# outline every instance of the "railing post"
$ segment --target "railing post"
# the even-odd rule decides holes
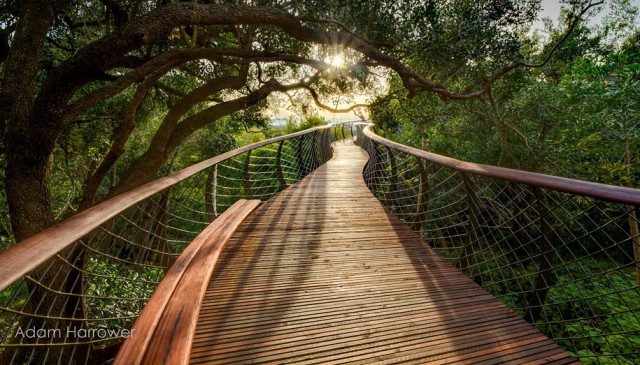
[[[370,167],[371,185],[371,189],[375,196],[377,194],[379,199],[380,190],[379,192],[380,178],[380,174],[379,172],[380,166],[378,166],[380,162],[380,153],[377,145],[374,141],[369,141],[370,145],[371,155],[368,164],[371,168]]]
[[[66,296],[64,304],[64,315],[70,319],[66,325],[66,330],[72,329],[73,333],[86,328],[86,323],[83,319],[87,317],[86,309],[83,297],[84,291],[85,275],[86,265],[89,257],[82,244],[76,242],[71,250],[68,257],[69,262],[71,263],[69,271],[65,280],[65,291],[71,294]],[[90,349],[87,344],[80,344],[74,349],[81,356],[87,356]],[[77,336],[69,336],[69,339],[75,340]]]
[[[217,163],[208,169],[208,173],[206,181],[205,192],[205,204],[208,221],[212,221],[218,216],[217,211],[217,198],[216,194],[217,186]]]
[[[424,228],[424,223],[427,217],[428,187],[428,183],[426,169],[424,163],[422,159],[416,156],[415,158],[418,170],[418,175],[419,181],[417,198],[416,207],[416,222],[414,222],[414,227],[420,234],[422,237],[422,232]]]
[[[299,139],[297,140],[297,144],[295,152],[299,177],[300,179],[307,175],[307,169],[305,165],[303,153],[303,147],[304,141],[307,135],[306,134],[302,135],[301,135]]]
[[[250,173],[250,162],[252,150],[248,150],[246,155],[244,167],[243,172],[243,181],[245,197],[247,199],[253,199],[252,183],[250,179],[251,178]]]
[[[331,131],[329,130],[324,130],[323,132],[322,153],[322,158],[323,164],[327,162],[333,155],[333,150],[331,146]]]
[[[322,131],[318,131],[318,136],[317,138],[319,143],[317,147],[318,147],[318,152],[317,150],[316,155],[318,158],[318,166],[322,165],[324,162],[324,142],[325,132],[323,129]]]
[[[311,147],[310,151],[311,157],[311,170],[308,172],[314,171],[319,165],[318,157],[317,144],[318,131],[315,131],[311,133]]]
[[[553,266],[554,253],[552,250],[553,247],[550,241],[553,231],[548,219],[549,211],[545,201],[547,196],[537,187],[533,187],[532,191],[536,199],[536,204],[540,220],[539,223],[540,235],[538,238],[540,242],[540,259],[538,265],[538,272],[534,290],[528,299],[528,305],[524,314],[524,319],[530,323],[534,323],[539,319],[542,312],[542,307],[545,303],[549,288],[554,284],[551,270]]]
[[[342,139],[343,139],[347,138],[345,136],[345,126],[343,122],[341,130],[342,132]]]
[[[640,230],[638,226],[638,214],[637,212],[638,208],[633,206],[628,206],[628,215],[627,222],[628,222],[632,245],[633,247],[633,258],[635,262],[636,279],[636,283],[640,286]]]
[[[456,263],[457,268],[463,271],[469,268],[469,258],[473,253],[473,245],[478,242],[478,233],[480,232],[479,215],[480,217],[479,208],[479,202],[476,194],[474,190],[469,177],[466,173],[460,172],[463,182],[465,192],[467,196],[467,203],[469,207],[469,225],[466,242],[464,243],[462,251]]]
[[[396,205],[401,208],[393,209],[394,204],[399,198],[399,188],[397,170],[395,158],[393,151],[389,146],[385,146],[387,155],[387,160],[390,167],[389,185],[388,196],[389,197],[384,200],[388,200],[392,203],[387,205],[396,213],[401,213],[402,206],[399,204]]]
[[[278,182],[279,180],[279,190],[284,190],[287,186],[286,180],[284,179],[284,175],[283,173],[281,159],[282,151],[284,140],[283,140],[279,142],[278,148],[276,156],[276,162],[277,168],[276,166],[277,171],[276,171]]]
[[[523,202],[523,198],[519,196],[513,183],[506,183],[503,193],[507,198],[511,206],[510,213],[513,218],[510,223],[510,230],[512,234],[505,241],[509,246],[509,247],[517,257],[528,257],[524,259],[529,261],[530,254],[523,243],[529,241],[525,236],[525,227],[530,225],[529,219],[527,214],[524,214],[527,208],[527,204]],[[522,262],[526,266],[526,260]]]

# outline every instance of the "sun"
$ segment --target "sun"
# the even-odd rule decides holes
[[[328,57],[323,60],[333,68],[344,68],[345,64],[345,62],[344,58],[342,54],[336,54],[331,57]]]
[[[344,59],[342,55],[338,54],[339,55],[335,55],[331,61],[331,64],[333,67],[340,68],[343,66],[344,66]]]

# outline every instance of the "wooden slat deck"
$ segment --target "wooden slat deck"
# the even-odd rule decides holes
[[[481,364],[504,363],[543,363],[564,364],[577,362],[554,343],[520,318],[446,261],[438,256],[413,232],[393,215],[389,214],[367,188],[362,178],[362,169],[368,157],[358,146],[336,143],[334,158],[310,175],[261,206],[242,223],[223,251],[208,288],[201,311],[191,354],[191,363],[275,363],[280,364],[303,363],[331,364],[338,363],[466,363]]]

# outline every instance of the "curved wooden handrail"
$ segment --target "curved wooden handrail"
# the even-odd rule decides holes
[[[123,344],[115,360],[115,365],[164,364],[188,364],[201,305],[217,260],[225,244],[240,224],[261,202],[257,200],[247,200],[241,199],[223,213],[198,235],[179,257],[162,280],[131,329],[131,335]]]
[[[172,186],[190,177],[199,172],[230,158],[260,147],[314,132],[320,130],[331,128],[331,124],[308,129],[294,133],[265,140],[235,149],[193,165],[166,177],[158,179],[114,197],[69,218],[31,237],[20,242],[0,253],[0,292],[22,277],[110,219],[115,217],[122,212],[147,198]]]
[[[384,145],[406,153],[462,172],[490,177],[517,183],[568,193],[619,203],[640,206],[640,189],[636,189],[572,179],[506,168],[463,161],[414,148],[395,142],[379,136],[373,131],[373,124],[368,124],[362,131],[368,138]]]

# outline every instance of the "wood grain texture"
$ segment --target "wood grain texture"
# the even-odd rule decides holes
[[[201,310],[190,359],[191,364],[241,364],[262,363],[279,364],[396,363],[470,364],[514,363],[576,363],[568,354],[442,258],[402,222],[387,211],[369,191],[361,176],[367,156],[359,147],[336,143],[334,158],[307,177],[256,209],[238,228],[223,251],[210,282]]]
[[[69,218],[58,224],[15,245],[0,253],[0,292],[10,285],[52,257],[101,225],[136,204],[198,173],[225,160],[256,148],[332,127],[330,126],[320,126],[291,134],[269,139],[242,147],[211,158],[179,171],[170,176],[158,179],[110,199]]]
[[[620,203],[640,206],[640,189],[617,186],[536,173],[468,162],[424,151],[391,141],[375,134],[372,124],[368,124],[362,131],[367,137],[379,143],[402,152],[460,171],[528,185],[542,188]]]
[[[119,365],[138,364],[187,364],[199,309],[210,277],[218,257],[228,239],[243,219],[260,204],[259,200],[239,200],[202,231],[177,259],[161,282],[132,328],[132,336],[125,341],[114,363]]]

